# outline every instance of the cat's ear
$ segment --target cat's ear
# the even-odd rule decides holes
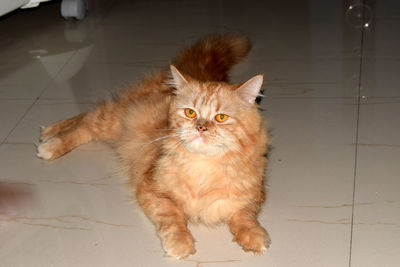
[[[174,65],[170,64],[170,69],[172,76],[171,84],[174,88],[179,89],[177,88],[181,88],[184,86],[188,84],[188,80],[182,75]]]
[[[262,86],[263,82],[263,77],[264,75],[260,74],[262,75],[257,75],[247,81],[240,86],[236,91],[243,100],[250,104],[254,104],[257,97],[258,96]]]

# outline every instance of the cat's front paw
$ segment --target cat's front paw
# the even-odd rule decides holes
[[[62,141],[58,138],[51,138],[51,139],[41,143],[41,144],[37,146],[37,152],[36,156],[42,159],[50,161],[55,159],[62,155],[62,150],[61,152],[62,145]]]
[[[238,242],[242,247],[245,252],[253,252],[257,254],[262,254],[268,248],[269,248],[271,241],[269,236],[266,230],[259,226],[258,227],[254,227],[249,229],[244,229],[238,232],[235,236],[233,240],[234,241]]]
[[[166,236],[163,241],[163,247],[166,252],[167,255],[179,259],[183,259],[195,253],[196,252],[194,248],[194,240],[191,234],[186,232],[180,232],[178,233],[172,233]]]

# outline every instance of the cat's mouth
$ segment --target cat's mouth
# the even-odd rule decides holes
[[[193,141],[196,142],[208,143],[209,140],[208,139],[205,135],[204,133],[198,132],[198,134],[193,138],[192,143]]]
[[[214,133],[207,131],[191,131],[187,132],[181,136],[182,143],[186,149],[188,151],[192,153],[201,154],[205,155],[212,156],[218,155],[226,151],[225,146],[224,146],[217,142],[217,139]]]
[[[215,156],[225,152],[225,151],[224,147],[218,145],[211,139],[213,138],[208,137],[203,134],[204,135],[198,135],[192,138],[190,141],[183,143],[186,150],[192,153],[200,154],[210,156]]]

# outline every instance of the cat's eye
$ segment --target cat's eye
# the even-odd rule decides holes
[[[225,114],[218,114],[215,116],[215,120],[218,122],[223,122],[227,120],[229,116]]]
[[[185,108],[184,112],[187,117],[190,118],[195,118],[197,115],[195,111],[189,108]]]

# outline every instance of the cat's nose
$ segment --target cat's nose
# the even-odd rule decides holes
[[[208,130],[208,128],[204,125],[197,125],[196,127],[199,132],[204,132]]]

